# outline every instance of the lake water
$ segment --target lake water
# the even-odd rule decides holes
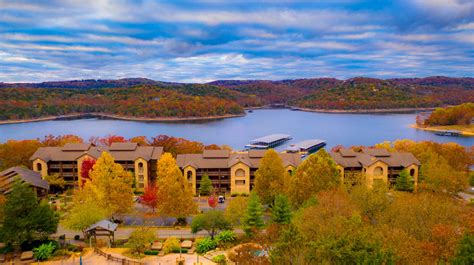
[[[121,135],[127,138],[144,135],[150,137],[162,134],[198,141],[208,144],[229,145],[236,149],[241,149],[251,140],[268,134],[279,133],[290,134],[293,138],[288,144],[308,139],[321,139],[326,141],[328,148],[340,144],[345,146],[356,145],[371,145],[385,141],[392,141],[397,139],[430,140],[440,142],[456,142],[465,146],[470,146],[474,144],[474,138],[438,136],[433,133],[409,128],[415,121],[416,114],[335,114],[294,111],[287,109],[263,109],[254,111],[242,117],[201,122],[183,122],[175,123],[126,121],[116,120],[88,119],[49,121],[16,124],[0,125],[0,142],[4,142],[9,139],[30,139],[44,136],[50,134],[56,135],[75,134],[87,140],[92,136],[105,136],[110,134]]]

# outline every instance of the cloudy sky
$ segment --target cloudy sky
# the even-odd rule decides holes
[[[166,81],[189,82],[204,82],[220,79],[276,79],[322,77],[348,78],[358,76],[386,78],[395,77],[420,77],[438,75],[472,77],[474,72],[474,0],[328,1],[261,1],[257,4],[253,1],[177,1],[161,2],[149,0],[128,1],[122,0],[37,0],[33,1],[0,0],[0,82],[32,82],[73,79],[111,79],[129,77],[143,77]]]

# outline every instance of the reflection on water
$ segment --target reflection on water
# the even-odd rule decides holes
[[[255,110],[243,117],[209,121],[178,122],[174,123],[122,121],[118,120],[106,120],[94,118],[74,120],[48,121],[31,123],[0,125],[0,141],[3,142],[9,139],[29,139],[44,136],[50,134],[56,135],[73,134],[80,136],[86,140],[93,136],[105,136],[111,134],[121,135],[128,138],[141,135],[149,137],[164,134],[202,142],[206,144],[227,144],[236,149],[241,149],[251,140],[268,134],[279,133],[289,134],[294,138],[288,144],[315,138],[325,140],[329,148],[335,145],[371,145],[384,141],[392,141],[398,139],[429,140],[441,142],[455,142],[467,146],[474,145],[474,138],[438,136],[431,132],[422,131],[409,128],[409,125],[415,122],[416,114],[337,114],[304,112],[285,109],[264,109],[262,110]]]

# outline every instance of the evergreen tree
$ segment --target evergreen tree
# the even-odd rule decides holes
[[[183,175],[176,163],[176,161],[170,153],[164,153],[161,157],[157,164],[157,180],[156,182],[159,205],[158,206],[158,212],[163,215],[178,217],[184,217],[194,213],[197,211],[197,207],[193,200],[193,194],[190,186],[187,180]]]
[[[202,195],[210,195],[212,192],[213,188],[212,183],[207,174],[206,174],[204,175],[203,175],[201,180],[200,182],[199,193]]]
[[[30,187],[16,180],[13,185],[12,190],[7,196],[4,208],[4,221],[1,229],[2,239],[7,243],[18,245],[26,241],[30,241],[38,237],[40,238],[44,238],[51,234],[56,232],[59,218],[45,203],[39,203],[35,193]]]
[[[288,198],[286,196],[282,195],[277,195],[275,199],[275,202],[272,211],[272,222],[278,224],[289,224],[291,220],[291,212]]]
[[[459,243],[458,248],[456,252],[456,254],[452,262],[452,264],[458,265],[467,264],[474,264],[474,235],[469,233],[465,233],[463,237]]]
[[[280,193],[284,190],[285,172],[282,160],[276,151],[270,148],[265,154],[261,160],[259,168],[255,174],[255,185],[254,189],[257,194],[261,199],[263,204],[271,204],[275,201],[275,196]]]
[[[414,186],[412,178],[409,174],[407,170],[402,170],[399,175],[399,176],[396,180],[395,189],[399,191],[407,191],[411,192],[414,190]]]
[[[253,235],[254,232],[264,226],[263,213],[263,207],[260,202],[259,199],[258,195],[254,192],[252,192],[250,196],[247,208],[246,214],[243,221],[244,229],[245,233],[249,236]]]

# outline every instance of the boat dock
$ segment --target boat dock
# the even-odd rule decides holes
[[[295,144],[293,144],[288,148],[287,148],[286,152],[291,153],[299,153],[297,152],[308,154],[314,153],[326,145],[326,143],[324,140],[316,139],[309,139]]]
[[[434,133],[437,135],[442,136],[461,136],[461,132],[456,130],[448,130],[444,131],[440,131]]]
[[[292,139],[290,135],[284,134],[272,134],[266,136],[255,139],[251,141],[250,140],[250,144],[248,144],[244,147],[251,149],[265,149],[272,148],[278,146],[291,139]]]

